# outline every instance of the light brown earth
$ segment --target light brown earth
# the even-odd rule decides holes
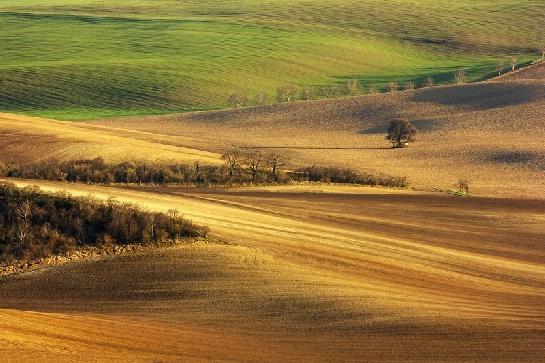
[[[86,263],[72,264],[2,279],[0,305],[3,309],[1,345],[12,353],[24,352],[31,357],[85,360],[98,354],[105,359],[138,360],[184,360],[192,358],[249,360],[432,361],[544,361],[545,349],[541,343],[545,337],[545,205],[544,201],[483,198],[463,198],[427,193],[354,190],[314,193],[289,190],[224,190],[119,188],[39,182],[44,189],[107,198],[111,194],[121,201],[136,202],[155,210],[180,209],[188,218],[211,226],[214,235],[232,244],[192,245]],[[21,186],[35,183],[20,181]]]

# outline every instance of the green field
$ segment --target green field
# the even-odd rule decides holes
[[[413,79],[417,84],[432,74],[439,81],[449,81],[456,69],[465,68],[470,79],[479,79],[491,73],[500,58],[508,65],[511,55],[518,55],[521,62],[537,58],[536,48],[545,40],[543,21],[545,2],[538,0],[459,0],[307,0],[294,2],[278,0],[197,1],[147,0],[94,1],[90,0],[1,0],[0,5],[0,111],[16,112],[65,119],[86,119],[122,115],[151,114],[225,107],[228,94],[235,91],[244,91],[251,97],[262,90],[272,98],[277,87],[289,84],[314,87],[344,83],[348,79],[358,79],[363,84],[385,84],[393,79],[401,84]]]

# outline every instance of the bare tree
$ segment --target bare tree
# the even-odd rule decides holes
[[[232,179],[235,173],[240,167],[243,157],[239,151],[237,150],[233,150],[222,155],[222,158],[226,163],[228,167],[229,171],[229,178]]]
[[[412,81],[410,81],[405,84],[405,90],[414,90],[415,88],[416,87],[414,82]]]
[[[512,71],[515,71],[517,65],[518,59],[518,57],[516,56],[512,56],[511,59],[511,65]]]
[[[268,97],[267,93],[263,92],[265,91],[260,91],[262,92],[257,93],[254,100],[255,105],[259,106],[264,105],[267,103]]]
[[[358,81],[356,80],[349,80],[346,85],[347,94],[350,95],[357,95],[360,91],[360,86]]]
[[[281,103],[291,102],[295,100],[297,92],[297,90],[295,86],[285,86],[283,87],[279,87],[277,90],[277,100],[280,104]]]
[[[375,94],[379,92],[377,86],[373,84],[370,84],[368,87],[368,93],[371,94]]]
[[[31,203],[27,199],[20,204],[16,211],[17,223],[17,237],[18,241],[21,246],[25,246],[27,242],[30,231],[30,216],[32,209]]]
[[[391,82],[389,82],[387,88],[390,93],[394,93],[398,91],[399,87],[397,82],[393,81]]]
[[[279,168],[285,166],[287,163],[287,158],[283,155],[276,153],[271,153],[267,155],[266,155],[265,159],[267,164],[270,169],[271,176],[273,180],[278,181],[278,176]]]
[[[262,152],[258,151],[249,151],[244,154],[243,159],[244,165],[248,168],[251,173],[252,177],[252,181],[254,182],[258,179],[259,172],[264,161],[264,157]]]
[[[456,85],[457,84],[462,84],[466,83],[466,77],[465,72],[464,70],[460,70],[456,72],[454,77]]]
[[[496,70],[497,70],[498,74],[498,76],[502,76],[501,75],[505,67],[503,62],[499,61],[501,62],[498,62]]]
[[[245,93],[239,92],[234,93],[230,94],[227,101],[230,106],[234,108],[240,108],[246,105],[248,100],[248,99]]]
[[[425,86],[429,88],[430,88],[434,86],[434,82],[433,77],[430,76],[426,78],[425,82]]]
[[[308,87],[304,87],[301,91],[300,95],[300,99],[303,100],[310,100],[313,98],[313,94],[311,89]]]
[[[457,187],[459,192],[464,192],[467,194],[469,194],[469,188],[470,182],[466,179],[459,179],[457,183]]]
[[[388,134],[385,139],[389,140],[392,144],[393,148],[400,148],[406,146],[408,142],[415,141],[415,137],[417,132],[416,128],[409,122],[405,120],[395,120],[390,123],[388,130]]]

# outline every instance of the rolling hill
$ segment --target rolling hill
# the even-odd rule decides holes
[[[460,361],[499,362],[544,360],[545,351],[540,343],[544,339],[545,257],[543,249],[545,207],[543,201],[493,198],[459,198],[437,194],[336,187],[308,190],[289,187],[241,190],[234,189],[126,188],[38,181],[14,181],[22,186],[38,183],[44,190],[68,192],[135,203],[162,212],[176,208],[193,221],[211,226],[212,235],[225,242],[179,246],[97,260],[72,263],[8,277],[0,278],[0,352],[30,359],[92,361],[96,359],[132,361],[160,360],[360,361],[415,362]]]
[[[0,42],[2,49],[0,60],[0,111],[23,113],[59,119],[79,120],[122,115],[162,114],[177,111],[202,110],[224,107],[228,93],[244,91],[251,97],[264,90],[273,99],[277,87],[291,84],[314,87],[342,84],[349,79],[358,79],[362,85],[376,84],[384,86],[389,81],[422,83],[426,77],[433,76],[436,82],[450,81],[454,71],[464,68],[469,79],[479,79],[494,72],[500,60],[508,67],[512,54],[522,63],[537,57],[537,48],[545,42],[545,35],[541,21],[545,6],[541,1],[453,1],[439,0],[414,1],[346,0],[341,1],[309,0],[294,3],[280,0],[199,1],[143,1],[55,0],[26,1],[6,0],[0,3]]]
[[[99,157],[115,162],[134,160],[221,163],[220,154],[235,147],[282,153],[290,157],[290,167],[312,165],[348,167],[359,171],[408,177],[413,188],[428,190],[453,188],[459,178],[470,179],[472,192],[480,195],[542,198],[545,178],[545,146],[543,142],[542,114],[545,107],[545,62],[508,76],[485,82],[428,88],[391,94],[380,94],[330,100],[310,101],[235,110],[187,113],[162,116],[131,117],[82,122],[59,121],[0,113],[0,158],[5,162],[30,163],[49,159],[66,160]],[[395,118],[404,118],[413,123],[419,131],[418,140],[407,149],[392,150],[384,138],[388,123]]]
[[[545,62],[509,76],[492,81],[461,85],[436,87],[396,93],[328,100],[303,102],[246,109],[149,117],[135,117],[89,122],[89,125],[141,131],[161,135],[168,134],[170,139],[193,138],[182,145],[213,151],[227,150],[231,145],[259,150],[281,152],[291,157],[293,165],[310,164],[342,166],[375,173],[382,173],[408,177],[414,187],[429,189],[435,188],[448,189],[461,177],[471,180],[473,192],[480,194],[543,198],[545,184],[545,152],[543,124],[543,112],[545,108]],[[384,138],[389,121],[396,118],[407,119],[419,129],[418,140],[407,149],[392,150]]]

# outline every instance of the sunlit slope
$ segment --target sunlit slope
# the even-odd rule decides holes
[[[545,62],[539,65],[497,81],[425,89],[389,94],[253,108],[240,110],[197,113],[152,117],[134,117],[93,122],[91,124],[160,134],[169,133],[172,139],[193,137],[199,144],[187,141],[186,145],[214,150],[225,148],[226,142],[237,146],[256,148],[265,152],[281,152],[291,157],[293,164],[335,165],[364,171],[406,176],[414,187],[452,189],[459,178],[470,179],[472,192],[479,194],[536,197],[545,198],[545,152],[543,118],[545,107]],[[397,118],[407,119],[418,129],[417,141],[405,149],[392,150],[385,137],[389,122]]]
[[[4,279],[1,284],[4,293],[0,298],[0,307],[74,314],[90,318],[97,314],[104,315],[98,326],[105,326],[115,342],[106,350],[110,354],[132,354],[128,343],[141,339],[143,353],[149,354],[149,340],[154,341],[154,331],[159,321],[166,336],[155,353],[160,358],[177,328],[185,343],[185,331],[191,329],[197,342],[202,338],[198,331],[208,329],[213,336],[224,330],[224,337],[241,335],[261,342],[254,351],[273,360],[281,356],[297,359],[305,352],[316,360],[362,360],[407,361],[407,354],[413,361],[507,361],[517,359],[539,361],[545,353],[538,342],[544,338],[545,256],[542,252],[544,204],[538,200],[466,199],[437,195],[409,193],[372,193],[342,194],[343,188],[334,193],[294,193],[285,188],[276,192],[166,189],[152,191],[39,182],[47,191],[64,190],[81,195],[92,194],[101,198],[115,196],[118,200],[138,203],[154,210],[180,209],[188,218],[211,226],[212,233],[234,245],[199,245],[172,248],[95,262],[67,265],[51,270]],[[196,345],[192,350],[181,344],[180,354],[211,352],[219,358],[245,353],[248,341],[220,349]],[[130,322],[151,326],[149,336],[137,327],[128,334],[126,345],[119,341],[116,325]],[[101,347],[100,337],[91,334],[88,339]],[[85,348],[86,344],[74,343],[73,352]],[[13,315],[26,323],[32,316]]]
[[[164,138],[150,136],[145,133],[117,131],[101,127],[87,127],[74,123],[0,113],[0,160],[6,163],[12,162],[20,164],[50,160],[63,160],[86,159],[100,157],[112,162],[132,161],[185,162],[202,161],[213,164],[220,162],[218,154],[184,147],[168,141]]]
[[[11,0],[0,3],[2,57],[0,61],[0,110],[29,113],[64,119],[83,119],[117,115],[162,113],[177,111],[223,107],[228,94],[234,91],[246,91],[250,97],[263,90],[273,96],[276,87],[288,84],[311,86],[335,84],[348,79],[359,79],[363,84],[413,80],[419,81],[431,75],[444,82],[457,69],[466,67],[469,78],[479,78],[493,71],[499,58],[508,63],[510,54],[518,54],[520,61],[536,57],[536,49],[545,36],[540,21],[545,5],[536,1],[390,1],[365,0],[335,1],[313,0],[300,2],[243,0],[234,2],[196,1],[106,1],[41,1],[29,3],[21,0]]]

